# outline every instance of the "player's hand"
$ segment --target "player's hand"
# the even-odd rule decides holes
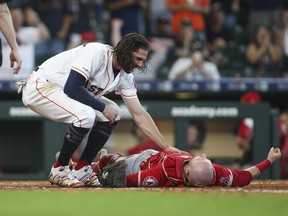
[[[271,147],[271,148],[268,154],[267,159],[269,159],[272,163],[278,159],[281,158],[281,152],[279,148],[277,148]]]
[[[16,62],[16,65],[13,70],[14,70],[14,74],[18,74],[21,68],[22,62],[22,60],[18,51],[12,50],[10,54],[10,66],[13,67],[15,62]]]
[[[179,152],[179,153],[183,152],[183,151],[176,148],[177,147],[170,146],[164,150],[168,151]]]
[[[107,105],[106,105],[104,109],[103,114],[109,121],[110,124],[113,124],[118,116],[118,111],[112,107]]]

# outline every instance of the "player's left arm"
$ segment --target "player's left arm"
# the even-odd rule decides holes
[[[72,69],[65,84],[64,89],[64,93],[66,94],[73,99],[92,107],[94,109],[103,112],[105,108],[105,104],[91,96],[85,89],[84,86],[86,79],[85,77],[76,71]]]
[[[244,170],[250,172],[252,176],[252,178],[254,178],[261,174],[261,173],[267,169],[277,160],[281,158],[281,152],[279,148],[277,148],[271,147],[270,151],[268,152],[267,159],[266,159],[260,163],[254,166],[250,167]]]
[[[217,164],[213,164],[213,165],[215,172],[215,177],[214,181],[209,185],[212,186],[231,187],[242,187],[247,185],[251,182],[252,178],[252,177],[251,173],[247,171],[243,171],[233,170],[226,168]]]
[[[275,161],[281,157],[281,152],[279,148],[275,148],[274,150],[273,146],[270,150],[266,159],[260,163],[254,166],[253,166],[241,171],[235,170],[231,170],[229,169],[216,164],[213,164],[216,173],[216,177],[215,181],[209,186],[213,186],[234,187],[242,187],[250,184],[251,180],[259,175],[264,171],[270,167]]]

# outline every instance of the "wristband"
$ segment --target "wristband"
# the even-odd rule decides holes
[[[261,173],[271,166],[272,164],[272,162],[268,159],[265,160],[255,166],[258,168],[258,169],[260,173]]]

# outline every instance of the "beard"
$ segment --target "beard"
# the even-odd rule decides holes
[[[123,65],[122,68],[127,74],[128,72],[128,74],[133,72],[135,68],[138,68],[134,65],[128,64],[127,65]]]

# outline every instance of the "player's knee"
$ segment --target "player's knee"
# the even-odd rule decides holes
[[[117,106],[117,110],[118,114],[115,120],[115,121],[119,121],[121,118],[121,111],[120,107]]]
[[[88,128],[92,128],[95,122],[96,116],[96,114],[93,108],[88,108],[83,111],[84,115],[83,115],[84,117],[78,121],[81,122],[81,127]]]
[[[121,118],[121,110],[119,106],[115,103],[114,102],[111,104],[116,111],[117,109],[117,113],[118,113],[116,120],[115,118],[115,121],[119,121]]]

